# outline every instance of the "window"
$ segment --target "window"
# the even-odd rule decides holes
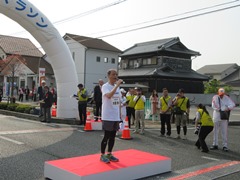
[[[104,59],[104,63],[108,63],[108,58],[106,56]]]
[[[112,64],[115,64],[115,58],[112,58],[111,61]]]
[[[98,55],[96,58],[96,62],[100,62],[101,59]]]
[[[155,58],[146,58],[148,59],[143,59],[143,65],[156,65],[157,63],[157,59]]]

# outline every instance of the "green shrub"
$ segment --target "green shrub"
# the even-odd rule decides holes
[[[15,103],[10,103],[9,105],[8,103],[7,110],[14,111],[15,111],[17,107],[19,104]]]
[[[27,105],[21,104],[17,106],[15,110],[16,112],[27,113],[29,114],[31,109],[32,109],[32,106],[31,105]]]
[[[8,104],[5,102],[0,102],[0,109],[7,109]]]

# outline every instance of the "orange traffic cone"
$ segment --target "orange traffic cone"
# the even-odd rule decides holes
[[[123,130],[122,133],[121,139],[130,140],[132,139],[130,135],[130,131],[128,125],[128,116],[126,116],[125,121],[125,125]]]
[[[56,109],[56,103],[54,103],[54,105],[52,107],[52,114],[51,112],[52,116],[52,117],[56,117],[57,110]]]
[[[92,131],[92,129],[91,120],[87,120],[84,128],[84,131]]]

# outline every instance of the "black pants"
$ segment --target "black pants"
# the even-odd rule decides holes
[[[101,144],[101,153],[104,154],[105,154],[105,150],[107,145],[108,145],[108,152],[111,153],[115,142],[116,131],[106,131],[105,129],[104,134],[104,136],[102,141]]]
[[[203,151],[208,151],[208,148],[206,144],[205,140],[209,133],[212,132],[213,128],[213,126],[201,126],[200,131],[199,129],[198,139],[196,143],[195,144],[196,146],[200,148],[201,147]]]
[[[161,129],[160,132],[163,136],[165,133],[165,125],[167,125],[167,132],[166,134],[170,136],[171,134],[171,124],[170,120],[171,118],[171,114],[160,114],[161,125]]]
[[[132,119],[131,121],[131,117],[132,115],[135,120],[135,109],[131,107],[127,107],[126,110],[127,110],[128,124],[129,128],[132,126],[130,125],[134,123]]]
[[[80,120],[80,125],[83,125],[81,124],[85,125],[86,124],[86,120],[87,116],[86,111],[87,107],[87,103],[81,103],[83,102],[79,103],[78,104],[78,108]]]
[[[102,102],[96,102],[96,112],[95,117],[96,115],[95,120],[98,120],[101,115]]]
[[[22,103],[23,99],[23,94],[20,94],[19,97],[19,101],[21,101]]]

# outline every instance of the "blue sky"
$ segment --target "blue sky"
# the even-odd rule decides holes
[[[116,0],[70,0],[66,1],[52,0],[28,0],[33,4],[42,12],[47,16],[49,20],[53,23],[62,36],[66,33],[70,33],[80,35],[100,38],[123,51],[137,43],[172,37],[179,37],[182,43],[190,49],[201,52],[201,56],[193,59],[192,68],[195,70],[205,65],[212,64],[236,63],[240,66],[240,53],[238,48],[240,40],[240,7],[238,7],[214,13],[178,21],[155,26],[148,28],[141,28],[151,25],[170,21],[209,11],[215,10],[221,8],[240,4],[240,1],[214,0],[180,0],[124,0],[120,1]],[[11,20],[6,16],[0,15],[0,22],[4,24],[0,30],[0,34],[28,38],[39,47],[41,46],[35,41],[31,35],[15,22]],[[102,9],[93,13],[70,20],[68,18],[111,4],[114,2],[122,2],[117,5]],[[229,4],[205,10],[184,14],[183,13],[199,9],[218,5],[223,3],[229,3]],[[137,28],[141,29],[112,36],[108,35],[121,32]],[[175,17],[168,18],[170,15]]]

